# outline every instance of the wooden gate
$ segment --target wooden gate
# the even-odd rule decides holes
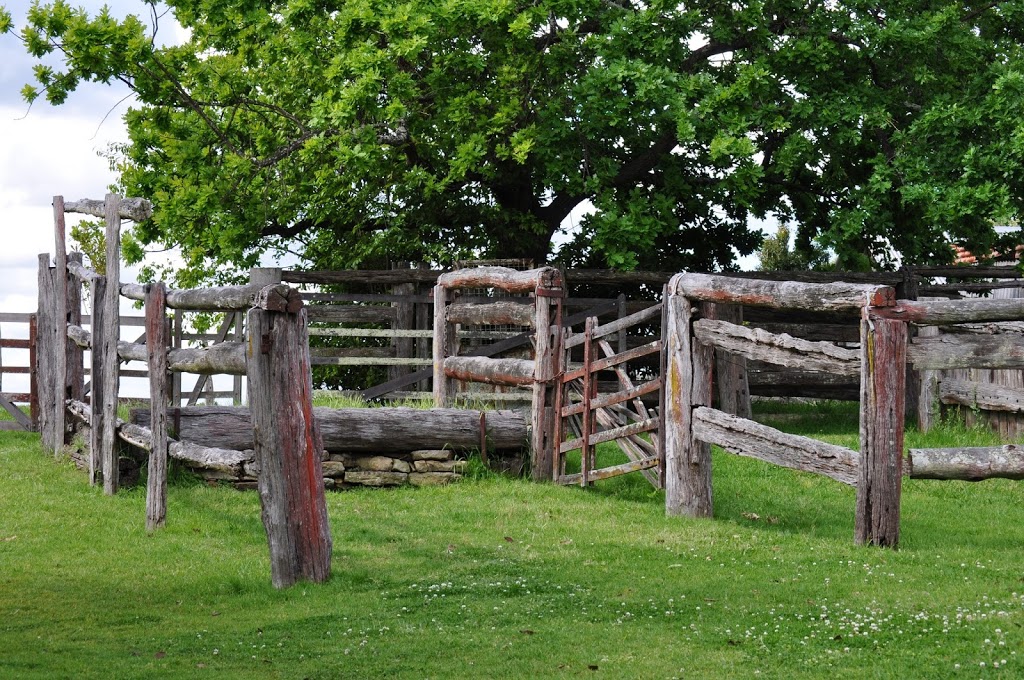
[[[584,334],[574,334],[566,328],[563,344],[566,368],[557,385],[554,447],[556,452],[554,482],[587,486],[595,481],[633,472],[640,471],[657,489],[662,487],[663,447],[660,441],[662,408],[648,410],[642,399],[645,395],[658,394],[660,405],[663,391],[663,341],[659,333],[656,339],[629,350],[626,331],[641,324],[661,321],[663,305],[657,305],[600,326],[596,317],[587,318]],[[614,440],[629,460],[625,463],[597,469],[596,445]],[[627,364],[652,355],[660,357],[654,363],[656,370],[648,368],[641,383],[635,385]],[[566,455],[578,448],[581,452],[580,473],[566,474]],[[599,392],[598,374],[611,371],[616,379],[614,392]],[[573,349],[582,346],[583,365],[571,363]],[[611,342],[613,334],[618,334],[618,348],[613,348]],[[642,433],[651,433],[647,439]],[[574,438],[566,439],[569,432]]]

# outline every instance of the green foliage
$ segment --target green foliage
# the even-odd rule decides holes
[[[180,246],[187,264],[178,285],[230,280],[266,253],[297,253],[307,267],[345,267],[388,259],[440,263],[473,256],[559,258],[564,264],[671,270],[727,268],[759,246],[747,218],[771,213],[798,226],[798,252],[815,241],[837,254],[839,267],[890,267],[898,256],[917,263],[949,261],[950,239],[983,253],[992,243],[991,217],[1019,215],[1024,204],[1024,138],[1018,121],[1024,82],[1024,14],[1012,3],[908,2],[887,6],[796,1],[676,3],[542,0],[532,4],[490,0],[320,3],[284,0],[255,4],[232,0],[173,0],[168,4],[191,37],[183,46],[157,47],[139,18],[114,19],[106,9],[94,17],[63,2],[33,5],[19,34],[29,53],[42,60],[23,96],[60,103],[84,81],[126,82],[139,102],[126,116],[131,142],[111,150],[123,193],[152,198],[156,213],[125,238],[130,261],[147,245]],[[594,209],[555,247],[563,220],[589,200]]]
[[[100,275],[105,275],[106,271],[105,231],[102,224],[96,221],[84,220],[71,227],[70,234],[72,241],[77,245],[76,249],[86,257],[86,264]]]
[[[818,270],[824,269],[830,266],[829,257],[827,252],[810,244],[810,248],[802,251],[790,247],[791,235],[788,225],[779,225],[775,235],[766,237],[761,245],[758,269],[762,271],[797,271],[813,269]]]

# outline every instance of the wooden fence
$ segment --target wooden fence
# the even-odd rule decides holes
[[[712,514],[710,447],[714,443],[730,452],[828,476],[857,487],[855,542],[891,546],[898,544],[901,480],[903,475],[931,479],[1024,478],[1024,457],[1012,448],[911,450],[905,464],[903,454],[907,364],[925,372],[947,368],[1024,368],[1024,352],[1019,343],[985,336],[919,337],[910,342],[909,323],[924,326],[1024,320],[1024,300],[954,300],[932,301],[898,300],[895,288],[870,284],[809,284],[728,278],[701,274],[679,274],[670,281],[666,306],[667,357],[665,475],[667,513],[706,517]],[[744,359],[860,377],[861,435],[859,452],[782,432],[712,407],[712,372],[716,351]],[[854,350],[830,342],[799,339],[720,320],[716,308],[723,303],[779,310],[804,310],[840,314],[859,325],[859,347]]]

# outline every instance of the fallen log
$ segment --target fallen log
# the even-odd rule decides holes
[[[521,413],[510,410],[485,411],[456,409],[367,408],[335,409],[318,406],[312,410],[322,433],[325,449],[331,452],[404,452],[426,449],[466,451],[478,449],[480,445],[481,412],[484,416],[488,451],[512,450],[519,451],[528,444],[527,421]],[[250,412],[244,407],[210,406],[206,407],[186,407],[169,410],[169,422],[177,438],[215,448],[238,449],[253,449],[254,445]],[[132,423],[149,423],[149,409],[134,409],[131,414]]]
[[[1016,445],[1005,445],[997,447],[975,447],[936,449],[910,449],[909,454],[904,466],[905,471],[911,478],[920,479],[977,481],[995,478],[1018,480],[1024,479],[1024,448]]]

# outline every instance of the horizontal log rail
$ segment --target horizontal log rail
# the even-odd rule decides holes
[[[68,272],[74,276],[79,282],[89,282],[98,280],[104,277],[93,270],[86,267],[80,263],[69,259],[67,266]]]
[[[673,277],[669,285],[669,294],[682,296],[694,301],[816,311],[826,311],[859,313],[865,306],[886,307],[896,303],[895,289],[888,286],[846,283],[807,283],[734,278],[719,275],[684,273]]]
[[[266,287],[258,284],[238,285],[195,289],[169,290],[166,296],[166,308],[191,311],[245,311],[254,306],[267,306],[269,311],[285,311],[296,313],[303,305],[300,292],[284,284],[275,284]],[[124,283],[119,288],[121,295],[129,299],[140,301],[145,301],[145,285]],[[264,288],[271,288],[271,291],[264,293]]]
[[[588,481],[598,481],[633,472],[647,470],[658,467],[659,459],[656,455],[635,461],[629,461],[625,463],[587,472]],[[555,480],[557,484],[568,485],[580,485],[583,476],[581,472],[558,476]]]
[[[385,357],[319,357],[313,356],[311,360],[311,365],[326,366],[431,366],[434,362],[429,358]]]
[[[940,401],[946,404],[956,404],[988,411],[999,411],[1017,413],[1024,413],[1024,390],[973,381],[953,379],[945,379],[940,381],[938,390]]]
[[[502,386],[523,386],[532,385],[535,381],[535,362],[531,360],[506,358],[497,358],[462,356],[455,356],[444,359],[444,371],[446,376],[459,380],[483,383]]]
[[[907,359],[917,370],[938,370],[962,368],[1024,369],[1024,345],[1017,336],[985,336],[944,334],[936,337],[917,338],[907,346]]]
[[[244,475],[255,476],[256,472],[254,468],[255,455],[252,449],[238,450],[203,446],[189,442],[179,441],[169,437],[168,453],[171,457],[184,462],[190,466],[218,472],[237,479]],[[152,432],[149,428],[116,419],[116,429],[119,439],[131,445],[149,452],[152,445]],[[83,402],[68,399],[67,404],[68,412],[87,425],[91,422],[91,407]]]
[[[451,304],[447,310],[447,318],[450,323],[457,323],[469,325],[508,325],[535,328],[535,305],[504,301],[498,301],[487,304]]]
[[[589,444],[593,446],[602,443],[654,430],[659,427],[660,419],[652,418],[643,421],[611,429],[593,433],[589,437]],[[574,439],[563,442],[559,448],[559,453],[564,453],[583,447],[583,439]]]
[[[824,475],[846,484],[855,486],[858,481],[859,452],[797,435],[785,433],[765,425],[702,406],[693,411],[693,432],[697,439],[720,447],[734,454],[754,458],[785,467]]]
[[[119,199],[116,208],[117,215],[121,218],[136,221],[142,221],[152,216],[152,205],[150,201],[142,198],[129,197]],[[106,201],[98,199],[82,199],[75,201],[64,201],[63,206],[64,213],[72,213],[85,214],[100,218],[108,217],[106,210]]]
[[[596,325],[590,337],[595,340],[631,327],[654,318],[660,318],[662,311],[662,304],[660,303],[640,311],[602,325]],[[564,344],[565,349],[569,349],[583,344],[586,340],[586,334],[575,334],[567,339]]]
[[[0,339],[0,348],[9,349],[31,349],[31,341],[28,339]]]
[[[633,388],[609,394],[603,394],[593,398],[590,404],[592,409],[604,408],[623,403],[659,391],[662,385],[661,377],[647,382]],[[583,413],[585,405],[581,402],[563,408],[561,412],[562,418]]]
[[[925,300],[914,301],[908,300],[899,300],[895,305],[886,308],[870,309],[871,317],[901,320],[922,325],[936,325],[996,321],[1015,321],[1024,320],[1024,298],[1008,299]]]
[[[529,294],[539,288],[560,288],[562,284],[562,275],[559,270],[551,267],[545,267],[523,271],[519,271],[504,267],[476,267],[448,272],[437,277],[437,284],[450,289],[496,288],[511,293]]]
[[[700,342],[749,359],[802,370],[830,372],[845,375],[860,375],[860,351],[841,348],[829,342],[804,340],[785,334],[777,335],[761,329],[741,326],[724,321],[708,319],[698,319],[693,325],[695,335]]]
[[[592,361],[589,368],[590,373],[598,372],[646,356],[662,351],[663,343],[661,339],[606,358]],[[581,378],[588,372],[588,368],[584,366],[565,372],[562,379],[565,382]]]
[[[930,449],[910,449],[904,468],[904,474],[915,479],[977,481],[996,478],[1019,480],[1024,479],[1024,447],[1010,444],[996,447],[977,447]]]

